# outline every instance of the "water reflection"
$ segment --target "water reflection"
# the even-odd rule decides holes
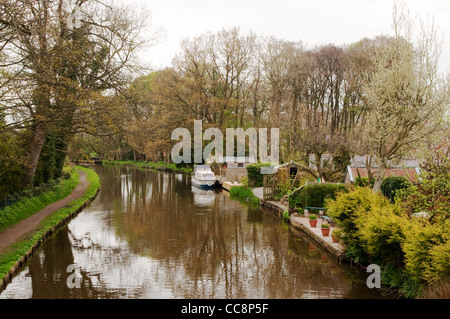
[[[216,196],[216,190],[206,190],[198,188],[194,186],[191,186],[191,190],[193,194],[193,202],[196,207],[212,207],[214,203]]]
[[[305,238],[299,237],[287,228],[275,217],[260,208],[252,208],[231,199],[220,192],[192,189],[187,175],[128,168],[104,167],[99,169],[102,185],[102,189],[90,207],[82,212],[63,229],[45,242],[19,275],[0,294],[0,298],[380,298],[379,292],[367,288],[362,273],[338,264]],[[68,288],[66,281],[69,275],[66,270],[71,263],[80,267],[81,288]]]

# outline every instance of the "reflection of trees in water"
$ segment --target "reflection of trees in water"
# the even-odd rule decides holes
[[[33,298],[84,298],[159,297],[164,296],[190,298],[334,298],[338,297],[359,298],[372,295],[363,284],[354,283],[347,270],[308,242],[307,238],[300,238],[283,228],[283,223],[271,214],[263,213],[261,208],[250,208],[218,192],[210,205],[196,206],[189,181],[188,176],[155,171],[113,167],[105,168],[99,167],[102,187],[97,199],[86,212],[72,221],[69,227],[58,232],[42,246],[41,253],[30,260],[29,273],[32,279]],[[69,289],[66,284],[67,266],[75,262],[81,266],[82,284],[80,289]]]
[[[121,204],[127,209],[124,213],[116,211],[118,221],[116,225],[118,234],[129,242],[131,248],[135,253],[148,255],[167,265],[164,276],[166,282],[180,282],[180,277],[186,276],[177,287],[176,295],[187,297],[214,297],[237,298],[256,297],[277,298],[316,297],[342,297],[351,293],[352,284],[330,266],[330,262],[321,260],[321,254],[310,256],[307,243],[293,240],[289,232],[285,231],[275,217],[247,207],[219,193],[210,207],[198,207],[194,205],[192,193],[186,182],[180,182],[173,174],[135,171],[132,180],[123,179],[122,183],[127,183],[127,195],[121,198],[127,202]]]
[[[28,274],[31,278],[32,290],[32,298],[41,299],[48,299],[57,298],[72,299],[76,298],[87,299],[110,298],[120,298],[121,291],[110,291],[103,286],[97,284],[100,274],[96,274],[80,269],[79,273],[81,276],[80,282],[81,282],[80,288],[69,288],[67,285],[67,279],[72,274],[66,271],[68,266],[75,263],[75,258],[73,253],[74,247],[69,238],[70,236],[68,229],[64,228],[56,233],[53,237],[49,238],[36,254],[29,260],[29,270]],[[93,249],[102,250],[101,246]],[[91,256],[97,253],[91,251]],[[111,250],[108,254],[115,254]]]

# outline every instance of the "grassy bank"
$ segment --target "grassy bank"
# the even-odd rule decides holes
[[[159,163],[148,162],[126,161],[118,161],[104,160],[103,159],[102,164],[107,165],[117,165],[132,166],[142,168],[148,168],[162,170],[166,170],[175,172],[186,173],[190,173],[194,170],[193,169],[188,167],[181,167],[174,163],[158,162]]]
[[[6,228],[23,220],[31,216],[53,202],[58,201],[68,196],[75,188],[78,184],[79,180],[79,175],[78,171],[72,168],[65,168],[65,171],[70,173],[70,178],[64,179],[59,183],[51,188],[50,190],[33,197],[24,198],[10,206],[0,210],[0,232],[3,232]]]
[[[259,205],[259,198],[254,195],[253,190],[245,186],[235,186],[230,189],[230,197],[233,199],[237,199],[243,201],[249,202],[250,203]]]
[[[77,169],[87,172],[87,180],[90,184],[82,197],[67,204],[67,206],[55,212],[43,220],[36,231],[23,240],[12,245],[5,250],[0,256],[0,287],[2,284],[2,279],[9,273],[12,268],[16,267],[19,261],[24,261],[24,256],[29,255],[31,250],[39,244],[50,233],[54,231],[68,219],[72,215],[82,210],[89,201],[94,198],[100,187],[100,181],[98,175],[92,170],[77,166],[68,180],[69,182],[59,186],[65,190],[60,189],[57,194],[61,195],[68,194],[56,200],[60,200],[70,194],[77,184],[73,185],[74,179],[78,184],[78,179],[79,175]],[[22,203],[23,206],[16,206],[16,209],[22,207],[26,213],[18,212],[17,215],[24,216],[28,215],[32,210],[30,207],[36,208],[41,207],[42,203],[47,202],[51,199],[55,200],[57,197],[54,190],[39,196],[45,199],[29,199],[30,204]],[[34,212],[35,213],[41,209]]]

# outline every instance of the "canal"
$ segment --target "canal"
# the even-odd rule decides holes
[[[97,170],[101,180],[102,189],[93,203],[45,241],[8,285],[0,291],[0,298],[257,298],[384,298],[379,290],[366,288],[367,275],[361,269],[345,264],[340,264],[306,239],[292,233],[288,226],[262,207],[255,207],[230,199],[227,193],[220,191],[202,191],[192,187],[188,175],[125,167],[105,167],[99,166]],[[67,282],[74,282],[75,277],[80,286],[70,288]],[[75,273],[67,268],[71,265],[76,269]]]

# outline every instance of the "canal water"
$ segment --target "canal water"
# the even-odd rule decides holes
[[[0,298],[248,298],[384,298],[380,290],[367,288],[366,281],[368,274],[347,264],[341,264],[312,244],[308,239],[293,233],[285,223],[261,207],[251,207],[246,203],[230,199],[228,193],[220,191],[205,191],[193,188],[187,175],[126,167],[100,167],[96,169],[101,179],[101,190],[92,204],[44,242],[23,268],[6,287],[0,290]]]

